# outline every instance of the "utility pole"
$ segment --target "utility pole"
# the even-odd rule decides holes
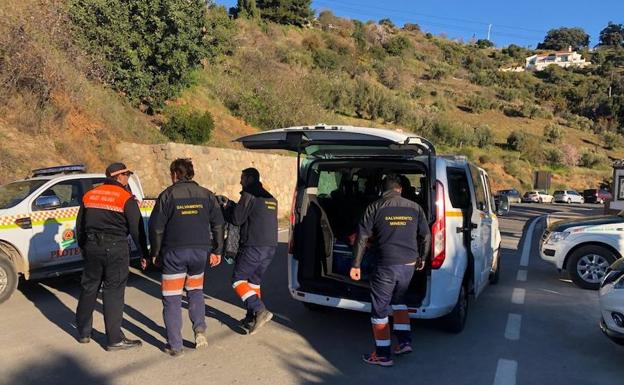
[[[490,41],[491,33],[492,24],[490,24],[488,25],[487,40]]]

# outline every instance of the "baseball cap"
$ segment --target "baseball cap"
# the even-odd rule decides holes
[[[124,164],[120,162],[116,162],[109,165],[106,169],[105,173],[107,177],[112,177],[116,176],[120,174],[127,173],[133,174],[133,172],[128,169],[125,164]]]

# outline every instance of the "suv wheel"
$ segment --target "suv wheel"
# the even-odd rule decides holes
[[[460,333],[464,328],[466,323],[468,311],[469,301],[467,286],[465,283],[461,287],[457,302],[455,306],[450,313],[443,317],[444,326],[447,331],[451,333]]]
[[[12,262],[8,258],[0,256],[0,304],[7,300],[13,293],[16,290],[18,281],[18,276],[14,266]]]
[[[592,245],[582,247],[573,252],[570,256],[566,266],[572,280],[576,285],[584,289],[597,290],[609,267],[617,258],[615,254],[605,247]]]

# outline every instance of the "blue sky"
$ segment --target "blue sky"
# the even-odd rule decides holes
[[[590,1],[568,0],[528,0],[513,2],[506,0],[485,0],[477,1],[455,0],[416,0],[412,1],[390,0],[313,0],[312,7],[318,11],[329,9],[339,16],[362,20],[378,20],[386,17],[391,19],[400,26],[407,22],[419,24],[424,31],[436,34],[444,33],[452,38],[462,38],[467,41],[474,37],[487,38],[488,24],[492,24],[491,39],[497,46],[505,46],[511,43],[534,48],[549,29],[563,26],[570,27],[582,27],[590,34],[592,46],[597,44],[599,32],[610,21],[624,24],[624,0],[598,0]],[[214,0],[219,4],[230,6],[236,4],[236,0]]]

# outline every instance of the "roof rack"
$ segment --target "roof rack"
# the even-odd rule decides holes
[[[60,174],[86,173],[86,167],[81,164],[75,164],[73,165],[69,165],[49,167],[45,168],[33,169],[32,172],[32,177],[48,176]]]

